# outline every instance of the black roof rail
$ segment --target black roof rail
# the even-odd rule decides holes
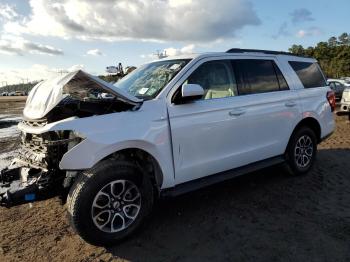
[[[289,52],[281,51],[266,50],[252,49],[245,49],[237,48],[233,48],[228,50],[227,49],[226,53],[261,53],[265,54],[280,55],[288,55],[293,56],[304,57],[306,56],[297,55]]]

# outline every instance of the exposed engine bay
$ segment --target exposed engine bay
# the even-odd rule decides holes
[[[29,94],[23,114],[23,120],[19,125],[22,132],[20,149],[18,154],[9,167],[0,171],[0,205],[8,207],[25,203],[32,202],[61,194],[63,200],[78,171],[70,171],[60,170],[59,163],[65,153],[83,140],[82,136],[71,130],[66,130],[32,133],[25,130],[36,130],[44,127],[49,124],[72,117],[81,118],[114,113],[131,110],[138,110],[143,101],[120,91],[114,90],[112,85],[98,78],[79,70],[57,78],[41,82],[35,86]]]

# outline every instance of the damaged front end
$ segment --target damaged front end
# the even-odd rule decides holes
[[[50,198],[59,195],[64,201],[78,171],[60,170],[59,164],[64,154],[82,141],[84,136],[72,130],[54,130],[55,123],[67,119],[76,119],[131,110],[137,110],[143,101],[124,93],[120,93],[108,83],[81,71],[77,71],[52,80],[44,81],[33,88],[28,97],[23,114],[24,120],[19,124],[19,128],[22,132],[21,137],[21,144],[17,155],[9,166],[0,172],[0,205],[8,207]],[[100,94],[111,94],[106,98]]]
[[[17,157],[12,161],[11,165],[0,172],[0,205],[8,207],[25,203],[46,199],[58,195],[62,197],[66,195],[68,187],[70,187],[72,178],[76,176],[76,172],[63,171],[59,169],[59,162],[65,152],[80,142],[82,138],[77,136],[71,131],[60,131],[56,132],[49,132],[37,135],[35,134],[22,133],[21,143]]]

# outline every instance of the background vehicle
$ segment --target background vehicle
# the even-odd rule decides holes
[[[15,91],[15,96],[24,96],[27,94],[23,91]]]
[[[15,96],[16,94],[16,92],[12,91],[14,92],[10,92],[9,91],[8,96]]]
[[[337,100],[341,100],[343,92],[346,87],[350,87],[350,85],[346,80],[338,79],[328,79],[328,84],[329,82],[330,87],[335,93],[336,98]]]
[[[20,153],[11,166],[0,175],[4,185],[0,189],[1,202],[8,206],[44,199],[60,194],[63,199],[67,196],[68,215],[71,225],[82,238],[93,244],[110,245],[126,237],[136,230],[150,213],[156,196],[174,196],[243,174],[275,164],[286,163],[291,173],[296,175],[308,172],[315,162],[317,144],[330,135],[334,129],[333,113],[335,106],[334,92],[329,88],[316,60],[273,51],[232,49],[225,53],[213,53],[198,55],[189,55],[163,59],[142,66],[118,82],[114,86],[84,72],[78,71],[41,83],[34,87],[28,97],[24,113],[25,120],[17,126],[23,133]],[[95,93],[109,93],[114,99],[88,99]]]
[[[350,88],[346,88],[343,93],[341,101],[340,111],[345,112],[349,112],[350,114]]]
[[[8,92],[2,92],[1,94],[0,92],[0,96],[8,96]]]

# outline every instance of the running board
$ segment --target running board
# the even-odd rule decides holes
[[[279,164],[284,163],[285,159],[283,155],[279,156],[260,161],[241,167],[222,172],[202,178],[183,183],[176,186],[172,188],[168,188],[161,191],[161,197],[173,197],[197,190],[201,188],[205,187],[221,182],[249,173],[265,168]]]

